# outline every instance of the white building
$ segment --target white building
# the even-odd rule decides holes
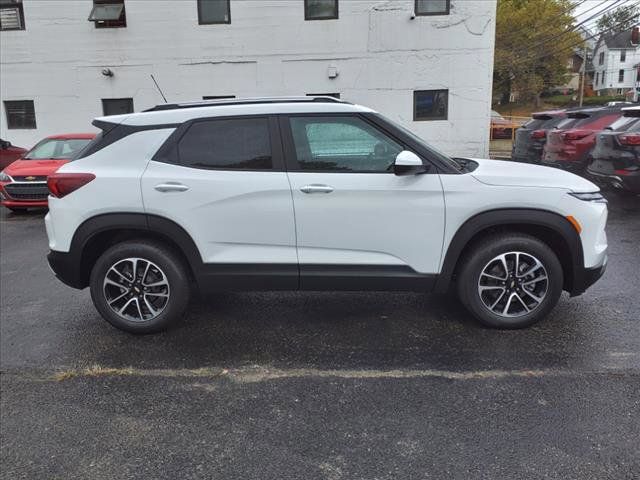
[[[1,40],[0,75],[2,105],[0,135],[15,144],[28,147],[47,134],[94,130],[89,121],[104,114],[143,110],[164,101],[151,78],[152,73],[169,102],[200,100],[207,97],[337,94],[344,100],[369,106],[402,123],[434,145],[451,154],[487,156],[492,80],[496,0],[28,0],[0,0]]]
[[[615,34],[605,34],[600,37],[595,47],[593,59],[594,70],[593,75],[594,90],[600,95],[626,95],[634,91],[640,80],[640,74],[638,70],[638,64],[640,64],[640,27],[635,27],[629,30]]]

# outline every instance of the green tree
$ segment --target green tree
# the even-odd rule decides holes
[[[640,7],[635,4],[624,6],[622,6],[611,12],[603,14],[598,20],[597,25],[597,29],[599,32],[618,33],[629,29],[638,23],[640,19]]]
[[[546,88],[565,83],[568,75],[568,64],[575,48],[580,48],[582,40],[574,25],[575,20],[572,14],[575,4],[569,0],[498,0],[497,13],[494,73],[494,99],[506,100],[511,92],[517,92],[521,100],[533,100],[536,106],[540,106],[540,97]]]

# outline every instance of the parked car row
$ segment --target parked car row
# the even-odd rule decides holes
[[[28,151],[22,148],[14,147],[8,142],[3,142],[3,168],[0,174],[0,204],[17,213],[23,212],[30,208],[38,208],[47,207],[49,191],[47,185],[47,177],[54,173],[58,168],[72,159],[96,136],[92,133],[80,133],[78,134],[70,134],[56,135],[45,138]]]
[[[512,154],[512,160],[551,166],[582,175],[603,186],[610,186],[640,194],[640,106],[622,108],[618,106],[547,111],[532,114],[532,118],[516,131]]]

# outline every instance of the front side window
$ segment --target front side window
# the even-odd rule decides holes
[[[40,142],[26,154],[22,157],[27,160],[50,159],[67,159],[72,158],[80,152],[92,139],[77,138],[75,139],[46,139]]]
[[[415,0],[415,15],[419,16],[442,15],[448,15],[450,12],[450,0]]]
[[[22,5],[22,0],[0,0],[0,30],[4,31],[7,30],[25,30],[23,3]]]
[[[198,16],[198,21],[200,25],[215,24],[231,24],[230,9],[230,0],[197,0]]]
[[[36,129],[36,121],[34,104],[33,100],[18,100],[16,101],[4,101],[4,104],[8,129]]]
[[[225,119],[200,121],[193,123],[179,141],[178,146],[179,163],[188,167],[212,169],[251,170],[272,170],[272,154],[268,118],[249,118],[247,119]]]
[[[133,113],[134,109],[133,104],[133,98],[116,98],[114,99],[102,99],[103,113],[105,116],[126,114]]]
[[[430,90],[414,91],[414,121],[445,120],[448,118],[448,90],[445,89],[441,90]]]
[[[343,116],[313,116],[309,117],[291,117],[290,123],[297,158],[300,170],[343,172],[391,172],[396,156],[404,149],[401,145],[359,117]]]
[[[338,0],[304,0],[305,20],[317,20],[338,19]]]
[[[126,27],[126,16],[124,0],[93,0],[93,7],[89,16],[88,20],[94,22],[95,28],[117,28]]]

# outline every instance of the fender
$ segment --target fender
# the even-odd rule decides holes
[[[571,272],[566,280],[566,284],[570,292],[575,282],[575,275],[584,269],[582,245],[578,234],[568,220],[559,214],[545,210],[531,209],[498,209],[477,214],[466,221],[458,230],[453,237],[447,249],[439,276],[434,291],[438,293],[443,293],[447,291],[452,281],[455,270],[459,260],[467,245],[480,233],[494,227],[514,226],[523,228],[532,227],[542,227],[552,231],[563,239],[571,255],[570,259],[560,258],[561,263],[568,262],[571,267]]]
[[[203,261],[200,253],[195,243],[187,232],[176,223],[163,217],[141,213],[108,213],[89,218],[79,226],[73,236],[68,254],[54,253],[55,261],[59,264],[66,264],[67,268],[63,268],[64,275],[57,274],[65,283],[76,288],[85,288],[88,284],[87,267],[86,263],[92,260],[87,248],[100,234],[112,231],[118,232],[127,231],[139,231],[144,234],[154,234],[176,246],[185,257],[193,274],[197,278],[203,268]]]

